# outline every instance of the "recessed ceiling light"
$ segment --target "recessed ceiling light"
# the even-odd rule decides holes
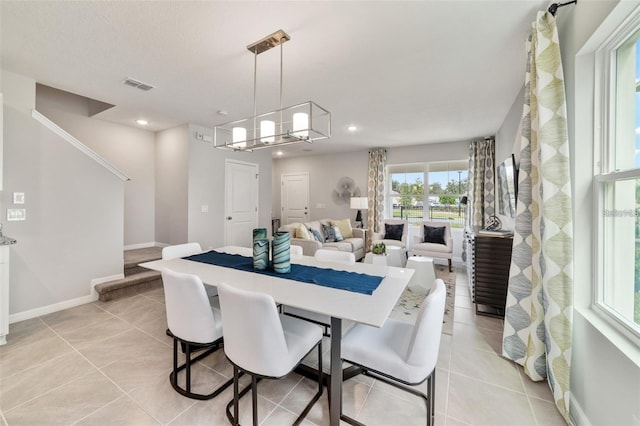
[[[278,150],[277,152],[276,150],[276,154],[277,156],[281,156],[283,155],[283,151]]]
[[[143,119],[137,119],[136,122],[137,124],[142,125],[143,125],[143,126],[148,124],[148,121]]]
[[[349,125],[347,129],[350,132],[355,132],[357,130],[357,126],[353,125]]]

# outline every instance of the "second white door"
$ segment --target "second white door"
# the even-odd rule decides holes
[[[309,177],[308,173],[297,173],[293,174],[283,174],[281,177],[281,197],[282,219],[282,225],[297,222],[303,223],[309,221]]]

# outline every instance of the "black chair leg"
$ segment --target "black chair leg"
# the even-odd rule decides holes
[[[258,426],[258,409],[257,402],[258,398],[257,385],[257,381],[255,376],[252,376],[252,406],[253,422],[253,426]]]
[[[239,389],[239,379],[238,368],[234,366],[234,401],[233,399],[234,407],[234,425],[239,425]]]
[[[186,380],[186,388],[187,392],[191,393],[191,346],[187,343],[185,344],[186,354],[185,352],[186,360],[186,366],[185,370]]]

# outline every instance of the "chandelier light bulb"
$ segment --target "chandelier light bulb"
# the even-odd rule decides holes
[[[273,143],[275,140],[275,122],[270,120],[262,120],[260,123],[260,131],[261,141],[264,143]]]

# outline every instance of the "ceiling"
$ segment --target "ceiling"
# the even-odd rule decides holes
[[[524,43],[536,13],[550,4],[547,0],[399,1],[203,1],[41,2],[1,0],[1,67],[35,79],[39,83],[115,105],[95,117],[136,127],[135,119],[143,117],[149,121],[148,129],[156,131],[187,123],[209,126],[253,115],[254,56],[245,47],[281,28],[292,37],[284,46],[283,102],[285,106],[312,100],[332,113],[332,139],[284,147],[286,156],[464,140],[496,133],[523,84],[526,58]],[[279,48],[258,56],[257,109],[259,113],[279,108]],[[122,84],[128,76],[156,87],[146,92]],[[347,130],[349,124],[358,126],[354,133]]]

